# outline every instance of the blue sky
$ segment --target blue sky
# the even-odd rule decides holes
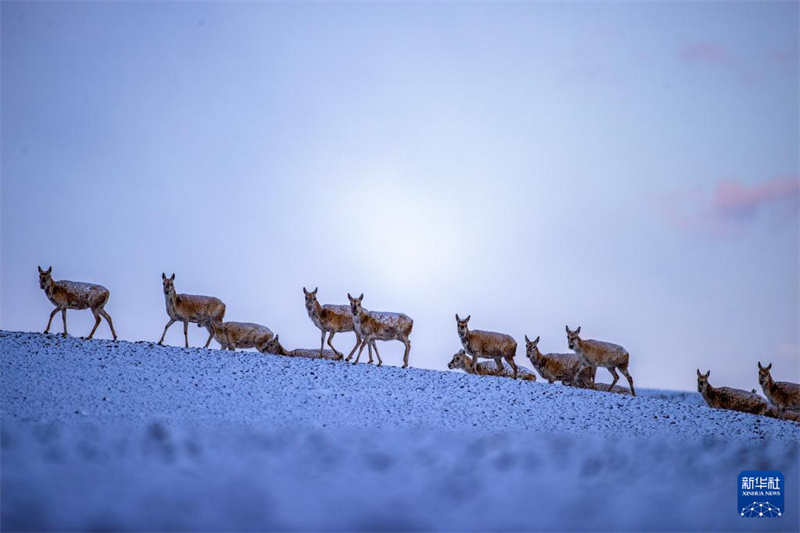
[[[524,358],[524,335],[540,336],[543,351],[567,351],[564,325],[581,326],[585,336],[620,343],[632,353],[631,372],[640,387],[694,389],[696,368],[712,370],[711,384],[757,388],[756,361],[773,362],[775,379],[800,381],[800,282],[798,5],[794,3],[269,3],[263,2],[1,3],[2,234],[0,327],[15,330],[44,330],[51,306],[38,286],[36,265],[53,266],[55,278],[99,282],[113,293],[107,307],[123,340],[158,340],[166,320],[160,274],[176,272],[177,291],[218,296],[227,304],[226,319],[261,322],[280,334],[287,348],[316,346],[320,336],[304,311],[302,288],[318,286],[322,303],[346,303],[346,293],[364,293],[366,309],[403,311],[415,319],[411,365],[442,370],[459,345],[453,314],[471,315],[474,328],[509,332],[519,341],[518,361]],[[94,321],[88,311],[69,313],[70,332],[86,335]],[[400,365],[401,343],[381,345],[385,362]],[[181,328],[173,326],[166,341],[181,344]],[[353,336],[339,335],[337,347],[349,350]],[[205,339],[193,326],[190,339],[195,346]]]

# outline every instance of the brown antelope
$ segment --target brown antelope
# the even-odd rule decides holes
[[[765,367],[758,361],[759,382],[765,395],[768,400],[778,411],[780,418],[785,418],[786,411],[800,411],[800,384],[789,382],[777,382],[772,379],[771,373],[772,363]]]
[[[469,374],[484,376],[513,377],[513,372],[502,364],[500,368],[497,367],[496,361],[490,361],[475,363],[474,359],[468,355],[464,349],[454,354],[447,368],[454,369],[460,369]],[[528,369],[518,365],[518,377],[523,380],[530,381],[536,381],[536,375]]]
[[[611,388],[611,384],[599,383],[593,383],[595,370],[588,366],[578,373],[580,362],[576,354],[560,353],[542,354],[538,348],[539,336],[531,342],[526,335],[526,355],[538,372],[551,384],[559,380],[565,385],[580,388],[623,394],[631,394],[630,389],[618,386]]]
[[[95,324],[87,339],[92,339],[101,321],[101,317],[105,318],[108,323],[115,342],[117,338],[111,317],[104,309],[111,293],[106,288],[100,285],[66,280],[54,281],[52,277],[52,266],[45,270],[38,266],[40,288],[44,290],[47,297],[56,307],[50,315],[48,324],[44,332],[48,334],[54,315],[61,310],[64,329],[63,337],[67,337],[67,328],[66,313],[67,309],[82,310],[90,308],[95,318]]]
[[[320,353],[322,357],[324,347],[326,332],[329,333],[328,340],[328,344],[333,351],[342,358],[343,356],[342,352],[338,352],[332,344],[332,339],[336,333],[345,332],[355,332],[357,341],[346,360],[349,361],[352,356],[361,343],[361,338],[358,332],[356,332],[351,311],[349,305],[333,305],[331,304],[321,305],[316,298],[318,287],[309,292],[304,288],[305,304],[309,318],[321,331],[321,338]]]
[[[290,355],[288,351],[283,347],[279,341],[279,335],[277,335],[271,339],[263,346],[263,350],[258,350],[263,353],[267,353],[275,355],[288,356]]]
[[[300,357],[312,359],[320,359],[337,361],[342,359],[343,354],[335,352],[332,350],[323,350],[321,355],[319,350],[313,349],[306,349],[297,348],[288,352],[289,357]]]
[[[551,384],[557,381],[561,381],[566,384],[574,384],[579,386],[584,384],[582,379],[579,383],[575,383],[580,361],[577,355],[570,353],[552,353],[544,354],[540,352],[538,345],[540,338],[539,336],[532,341],[525,335],[526,347],[526,356],[530,361],[539,374]],[[588,382],[583,388],[587,388],[592,383]],[[580,377],[589,373],[585,371]]]
[[[601,392],[608,392],[618,394],[626,395],[630,395],[631,391],[627,388],[617,385],[611,387],[610,384],[602,383],[596,383],[594,390]],[[590,388],[588,387],[579,387],[582,388]]]
[[[702,395],[708,406],[712,408],[732,410],[760,415],[767,411],[768,406],[765,400],[755,393],[744,390],[727,387],[712,387],[708,380],[710,373],[710,369],[707,373],[703,374],[697,368],[697,389]]]
[[[631,394],[636,397],[633,380],[628,371],[629,353],[621,346],[606,342],[588,339],[584,340],[579,337],[581,328],[579,327],[573,332],[566,326],[569,347],[577,354],[581,362],[579,372],[589,365],[594,371],[598,367],[607,368],[612,375],[613,380],[608,390],[612,390],[620,378],[615,369],[619,369],[629,382]],[[594,378],[593,376],[591,388],[595,388]]]
[[[323,350],[321,354],[319,350],[313,349],[296,349],[288,351],[282,346],[279,340],[279,334],[266,343],[262,352],[278,355],[293,357],[301,357],[313,359],[338,360],[342,360],[342,354],[329,350]]]
[[[785,420],[789,420],[797,422],[800,422],[800,412],[794,411],[786,410],[781,413],[778,409],[771,405],[769,405],[767,410],[763,415],[770,417]]]
[[[362,308],[363,292],[357,299],[348,294],[356,332],[361,336],[362,341],[354,364],[358,363],[361,354],[366,344],[369,355],[369,364],[373,363],[372,352],[374,348],[378,361],[378,367],[383,364],[375,343],[376,340],[386,341],[391,340],[398,340],[405,345],[402,368],[408,368],[410,345],[409,337],[413,327],[413,320],[408,316],[402,313],[368,311]]]
[[[212,322],[222,322],[225,313],[226,307],[222,301],[215,297],[181,294],[177,294],[174,287],[175,274],[168,278],[162,272],[162,281],[167,313],[170,318],[158,343],[161,346],[168,329],[175,321],[182,321],[184,325],[185,346],[189,348],[188,337],[188,322],[196,323],[200,327],[206,327],[209,333],[209,337],[204,347],[208,347],[214,335],[211,325]]]
[[[253,323],[235,322],[220,322],[210,321],[211,328],[214,338],[220,345],[222,350],[227,349],[233,351],[237,348],[244,349],[251,348],[255,348],[263,352],[263,348],[274,336],[273,332],[265,326]]]
[[[503,359],[510,365],[513,371],[513,377],[516,378],[518,373],[517,366],[514,360],[516,353],[517,343],[511,336],[500,333],[477,330],[469,331],[468,324],[471,314],[462,321],[456,313],[457,329],[462,345],[466,352],[476,360],[480,358],[487,358],[494,359],[497,368],[501,368]]]

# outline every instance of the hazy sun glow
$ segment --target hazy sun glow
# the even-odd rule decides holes
[[[341,193],[355,208],[357,218],[363,222],[355,225],[350,217],[336,219],[336,223],[343,225],[336,231],[348,240],[347,246],[358,249],[358,256],[368,270],[379,273],[382,278],[400,287],[410,287],[417,284],[435,282],[443,276],[456,264],[459,254],[455,218],[446,204],[410,190],[404,184],[402,179],[393,178],[365,180],[363,186],[352,189],[345,189]]]

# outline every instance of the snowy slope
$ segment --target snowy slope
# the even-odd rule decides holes
[[[0,525],[4,529],[319,530],[734,530],[798,530],[797,508],[778,519],[748,520],[736,515],[736,474],[746,469],[778,469],[787,476],[787,501],[797,501],[799,423],[705,408],[695,394],[652,391],[635,398],[551,385],[456,373],[265,356],[252,352],[228,352],[6,332],[0,334],[2,429]],[[675,402],[647,395],[681,398]]]

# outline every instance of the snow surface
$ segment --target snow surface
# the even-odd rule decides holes
[[[800,423],[706,408],[697,393],[643,390],[635,397],[455,372],[443,372],[263,355],[250,351],[228,352],[24,333],[1,332],[0,528],[4,530],[271,530],[380,531],[417,530],[568,531],[799,531],[798,495]],[[741,470],[781,470],[787,479],[787,514],[770,520],[739,517],[736,481]]]

